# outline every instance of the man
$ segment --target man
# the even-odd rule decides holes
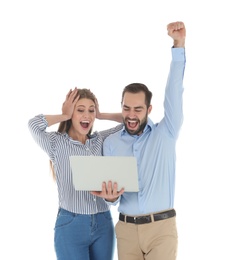
[[[152,108],[151,103],[152,94],[144,84],[136,83],[131,84],[125,87],[122,94],[122,113],[124,124],[124,129],[110,136],[105,140],[103,148],[105,156],[135,156],[137,160],[138,170],[139,192],[125,192],[123,189],[118,192],[116,183],[103,183],[101,192],[92,192],[93,194],[104,198],[110,204],[120,203],[118,209],[120,213],[118,222],[115,227],[116,232],[119,260],[175,260],[177,253],[177,242],[176,213],[174,207],[174,202],[176,147],[176,143],[183,119],[182,101],[183,91],[183,81],[185,66],[185,44],[186,30],[183,22],[174,22],[167,25],[168,35],[173,38],[174,43],[172,49],[172,59],[167,83],[165,92],[164,109],[164,117],[158,124],[154,124],[148,116],[151,112]]]

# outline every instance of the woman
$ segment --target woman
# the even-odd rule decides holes
[[[99,113],[97,101],[93,93],[88,89],[76,89],[70,90],[62,107],[62,114],[58,115],[45,115],[41,114],[29,120],[29,128],[33,138],[37,143],[48,155],[52,164],[53,170],[57,184],[59,203],[59,207],[55,227],[54,242],[57,259],[62,260],[108,260],[113,258],[114,244],[115,239],[114,232],[114,227],[109,207],[102,199],[93,195],[88,191],[75,191],[72,181],[72,175],[69,161],[69,157],[73,155],[96,156],[102,155],[102,145],[103,141],[108,135],[117,131],[123,127],[121,123],[117,127],[104,131],[91,133],[96,116],[100,119],[107,119],[122,122],[122,118],[120,113],[114,114]],[[57,132],[47,132],[46,128],[60,122],[59,128]]]

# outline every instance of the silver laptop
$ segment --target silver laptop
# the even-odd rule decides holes
[[[70,163],[72,171],[73,181],[76,190],[98,191],[102,190],[102,183],[104,180],[107,184],[108,181],[117,182],[118,186],[118,190],[124,188],[126,192],[136,192],[139,190],[138,185],[138,175],[136,158],[134,157],[105,156],[70,156]]]

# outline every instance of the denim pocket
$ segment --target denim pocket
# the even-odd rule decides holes
[[[57,216],[55,224],[55,229],[68,226],[69,225],[74,221],[76,213],[72,213],[63,209],[60,209]]]
[[[112,220],[112,216],[110,211],[107,211],[102,213],[105,219],[111,221]]]

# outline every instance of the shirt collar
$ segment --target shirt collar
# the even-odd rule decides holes
[[[63,132],[63,136],[66,136],[64,137],[70,141],[70,142],[75,144],[79,144],[83,145],[84,144],[80,142],[80,141],[72,139],[68,134],[66,131],[64,134]],[[94,134],[88,135],[88,138],[90,139],[86,140],[86,144],[88,141],[89,140],[95,138],[97,134],[95,133],[97,132],[92,133]]]

